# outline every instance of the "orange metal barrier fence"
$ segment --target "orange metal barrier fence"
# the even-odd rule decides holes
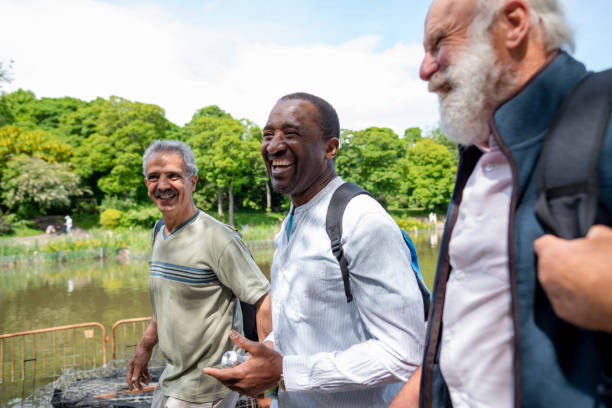
[[[107,336],[107,329],[97,321],[0,335],[0,407],[13,398],[24,397],[38,387],[57,379],[68,370],[85,371],[107,365],[108,342],[110,342],[113,361],[117,359],[125,360],[130,358],[151,317],[120,320],[112,326],[111,337]]]
[[[37,388],[63,377],[61,382],[66,380],[66,375],[80,377],[75,371],[85,371],[103,367],[98,370],[119,370],[133,354],[134,350],[152,317],[122,319],[114,323],[109,337],[104,326],[97,322],[93,322],[55,327],[0,335],[0,407],[13,406],[28,397],[31,406],[48,405],[49,401],[48,396],[38,395]],[[245,408],[257,407],[256,401],[242,395],[236,407]],[[107,348],[110,342],[111,359],[107,361]],[[110,362],[120,362],[118,366],[112,365],[106,366]],[[158,353],[154,352],[153,361]]]
[[[68,367],[79,368],[84,370],[106,364],[106,330],[102,324],[95,322],[85,323],[0,335],[0,383],[8,382],[23,381],[29,378],[44,377],[55,377],[64,369]]]
[[[121,359],[127,359],[131,357],[136,346],[152,317],[143,317],[141,318],[123,319],[114,323],[111,330],[112,360]]]

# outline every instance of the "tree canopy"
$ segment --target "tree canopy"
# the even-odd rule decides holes
[[[123,211],[150,204],[143,181],[141,159],[144,149],[155,139],[179,139],[190,145],[195,152],[199,180],[194,198],[199,208],[221,212],[226,208],[231,217],[235,208],[259,210],[278,209],[288,203],[287,198],[271,190],[265,167],[260,155],[261,131],[256,124],[244,118],[239,119],[215,105],[199,108],[185,126],[177,126],[166,119],[164,110],[156,105],[133,101],[116,96],[85,101],[73,97],[51,98],[37,98],[31,91],[21,90],[0,94],[0,210],[14,212],[21,216],[76,210],[75,199],[82,197],[97,202],[100,210],[114,208]],[[425,132],[415,127],[409,128],[400,136],[388,127],[371,127],[361,130],[342,129],[341,145],[336,161],[337,173],[346,180],[355,182],[368,190],[385,206],[442,211],[449,202],[458,156],[456,146],[437,129]],[[0,65],[0,82],[7,79],[5,66]]]

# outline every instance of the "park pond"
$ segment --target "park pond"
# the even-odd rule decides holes
[[[0,268],[0,334],[85,322],[99,322],[109,328],[115,322],[121,319],[150,316],[151,312],[148,291],[148,265],[146,259],[128,259],[121,262],[114,260],[84,260],[59,263],[51,262],[35,265],[25,265],[13,268]],[[437,260],[439,232],[422,230],[411,234],[418,252],[419,261],[426,284],[431,288]],[[263,254],[257,254],[258,249],[253,249],[254,255],[264,273],[268,274],[272,251],[263,248]]]

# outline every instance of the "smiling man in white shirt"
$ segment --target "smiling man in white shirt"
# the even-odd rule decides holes
[[[424,336],[423,303],[416,279],[411,270],[411,258],[401,232],[389,214],[370,196],[360,195],[349,201],[342,219],[342,246],[349,265],[350,287],[355,299],[347,303],[340,266],[332,252],[325,226],[327,210],[333,193],[343,182],[336,174],[334,161],[339,147],[339,121],[333,106],[320,98],[304,92],[282,97],[273,108],[263,132],[262,154],[275,189],[291,197],[291,210],[275,240],[275,253],[271,270],[273,330],[265,345],[251,342],[233,332],[232,340],[251,354],[249,361],[233,368],[221,370],[206,367],[205,372],[216,377],[232,389],[255,396],[280,382],[278,405],[284,407],[386,407],[420,363]]]

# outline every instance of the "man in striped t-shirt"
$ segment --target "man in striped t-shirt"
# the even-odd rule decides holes
[[[164,225],[155,232],[150,265],[150,296],[154,317],[146,330],[128,367],[127,380],[130,390],[148,382],[150,377],[147,367],[154,345],[159,343],[159,348],[167,363],[153,398],[152,407],[234,407],[238,396],[213,378],[202,373],[203,367],[220,362],[223,353],[235,347],[228,337],[231,330],[242,331],[242,315],[239,300],[256,305],[258,330],[263,339],[271,329],[269,292],[270,285],[257,266],[238,233],[196,208],[191,197],[197,183],[197,170],[193,153],[186,144],[176,141],[155,141],[143,154],[143,170],[149,195],[163,215]]]

